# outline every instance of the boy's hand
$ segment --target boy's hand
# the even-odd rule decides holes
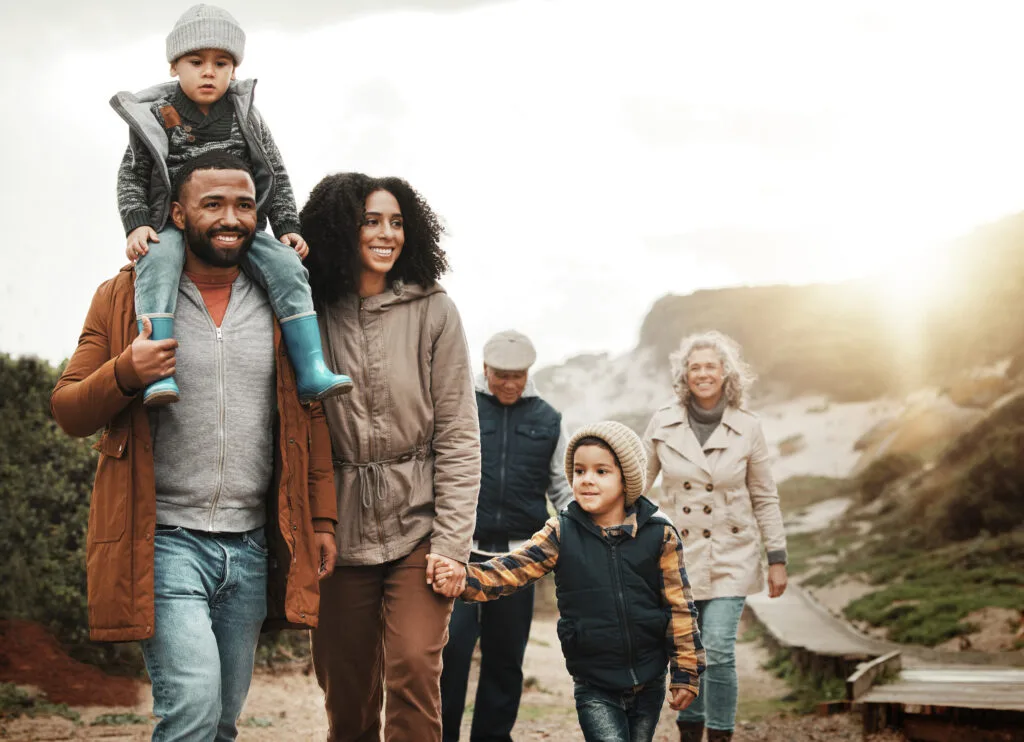
[[[433,588],[436,593],[453,598],[459,596],[465,588],[466,572],[464,565],[446,557],[434,554],[428,554],[427,559],[426,580]]]
[[[150,339],[152,332],[152,325],[150,319],[144,316],[142,331],[132,343],[132,353],[131,358],[134,369],[141,382],[146,386],[158,380],[174,375],[175,371],[175,349],[178,345],[177,339],[172,338],[156,341]]]
[[[127,240],[126,256],[133,263],[141,257],[148,253],[148,242],[160,242],[157,234],[150,226],[145,225],[135,229],[129,233]]]
[[[302,261],[309,255],[309,249],[305,240],[298,233],[286,233],[279,238],[281,242],[294,248],[294,249]]]
[[[678,711],[685,709],[696,699],[696,694],[687,688],[678,687],[670,690],[671,695],[669,704],[672,709]]]

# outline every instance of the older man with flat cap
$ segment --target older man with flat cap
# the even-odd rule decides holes
[[[478,377],[476,390],[481,433],[482,473],[471,561],[481,561],[518,547],[543,526],[548,517],[547,498],[558,511],[572,501],[572,491],[564,473],[565,434],[560,413],[538,395],[528,371],[537,358],[532,342],[523,334],[510,329],[493,336],[484,346],[484,374]],[[492,602],[471,605],[456,601],[450,622],[450,639],[444,651],[441,683],[443,735],[444,742],[458,742],[472,655],[478,636],[481,644],[481,665],[470,737],[470,742],[510,742],[522,692],[522,665],[533,614],[534,592],[533,586]]]

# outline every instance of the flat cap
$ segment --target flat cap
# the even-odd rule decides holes
[[[484,363],[491,368],[509,371],[525,370],[531,367],[536,360],[536,351],[530,339],[525,335],[514,330],[508,330],[497,333],[485,343],[483,354]]]

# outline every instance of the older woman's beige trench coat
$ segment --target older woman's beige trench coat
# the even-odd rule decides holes
[[[643,437],[648,456],[648,487],[652,485],[660,471],[663,478],[659,505],[669,514],[683,539],[685,564],[694,600],[751,595],[763,591],[762,539],[772,562],[785,561],[786,542],[776,486],[770,468],[770,455],[759,420],[753,413],[730,405],[724,411],[722,421],[702,448],[689,424],[687,412],[679,401],[657,409]]]

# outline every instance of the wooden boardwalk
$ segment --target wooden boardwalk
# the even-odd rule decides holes
[[[1024,668],[993,666],[992,661],[1019,662],[1018,656],[973,656],[980,664],[968,664],[973,657],[916,647],[906,647],[864,635],[842,619],[832,614],[798,585],[791,585],[780,599],[770,599],[764,594],[748,597],[748,606],[776,645],[788,649],[799,666],[814,673],[848,678],[849,700],[861,707],[866,734],[887,727],[901,728],[909,739],[942,742],[1024,741]],[[871,665],[887,665],[893,670],[886,675],[878,668],[868,671]]]
[[[1013,711],[1024,712],[1024,670],[1007,668],[996,668],[972,666],[929,666],[931,667],[902,670],[895,682],[871,687],[858,701],[862,703],[881,703],[920,707],[928,706]]]

